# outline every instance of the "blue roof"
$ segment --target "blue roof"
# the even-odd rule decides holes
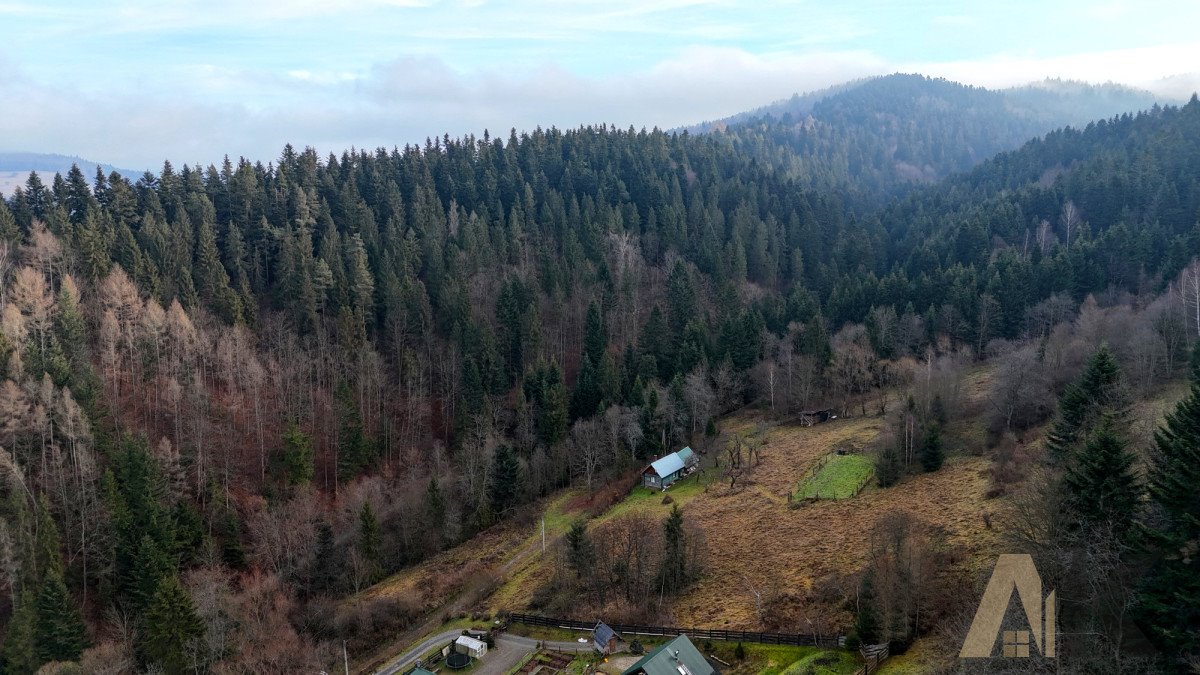
[[[688,446],[678,451],[665,456],[651,463],[651,467],[659,477],[665,477],[677,472],[684,468],[686,461],[693,456],[693,452]]]
[[[680,471],[684,466],[684,460],[677,453],[673,453],[651,463],[651,467],[658,476],[665,477]]]
[[[601,621],[594,629],[593,633],[594,641],[601,644],[608,644],[606,643],[617,634],[608,626]]]

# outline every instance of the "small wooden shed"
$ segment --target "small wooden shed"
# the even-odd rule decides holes
[[[817,410],[802,411],[799,415],[799,421],[802,426],[811,426],[828,421],[837,417],[833,409],[821,409]]]
[[[617,633],[603,622],[599,622],[593,630],[593,645],[596,651],[603,655],[611,654],[616,651],[619,640]]]

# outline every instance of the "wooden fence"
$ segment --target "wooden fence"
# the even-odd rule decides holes
[[[864,646],[859,650],[864,660],[864,664],[856,673],[856,675],[872,675],[882,664],[889,657],[889,646],[885,644],[878,645]]]
[[[812,634],[792,634],[757,632],[716,629],[677,627],[608,623],[615,632],[627,635],[670,636],[684,634],[693,639],[799,646],[813,646],[829,648],[844,648],[844,638],[836,636],[824,636]],[[592,630],[599,621],[584,621],[523,614],[508,614],[508,620],[529,625],[562,628],[572,630]]]

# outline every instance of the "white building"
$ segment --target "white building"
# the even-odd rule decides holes
[[[475,658],[481,658],[487,653],[487,647],[486,643],[477,639],[465,635],[457,638],[455,643],[459,648],[459,650]]]

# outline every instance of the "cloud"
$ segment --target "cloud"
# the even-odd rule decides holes
[[[1200,41],[1149,47],[1085,52],[1053,57],[1043,57],[1015,54],[1003,54],[977,59],[942,62],[918,62],[901,65],[901,69],[946,77],[952,80],[989,87],[1008,87],[1050,77],[1081,80],[1099,83],[1116,82],[1147,89],[1160,95],[1176,97],[1161,82],[1173,69],[1200,64]]]
[[[756,53],[733,47],[686,47],[643,68],[624,74],[585,75],[550,62],[515,68],[502,61],[480,68],[456,67],[436,55],[410,54],[383,61],[362,71],[302,68],[275,71],[207,65],[186,70],[187,90],[157,92],[153,87],[89,92],[65,86],[54,87],[20,76],[0,77],[0,137],[10,149],[74,154],[131,168],[157,167],[165,157],[176,163],[218,163],[223,154],[266,160],[276,157],[285,142],[335,153],[351,146],[373,148],[424,142],[425,137],[490,132],[495,135],[542,126],[572,127],[590,123],[670,127],[722,117],[803,92],[861,77],[898,71],[919,72],[986,86],[1006,86],[1053,77],[1128,82],[1173,96],[1197,84],[1197,77],[1172,73],[1170,64],[1200,63],[1200,44],[1182,44],[1146,49],[1109,51],[1050,58],[1012,55],[944,62],[896,63],[861,50]]]

